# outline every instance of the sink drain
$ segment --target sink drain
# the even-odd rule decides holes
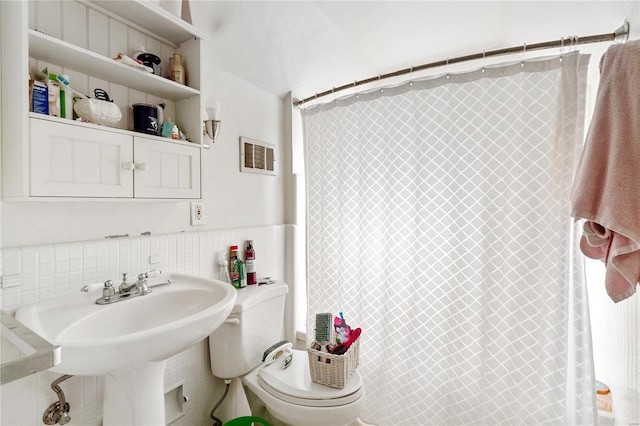
[[[53,425],[57,424],[64,425],[70,422],[71,418],[69,414],[70,408],[70,404],[66,402],[64,393],[59,386],[60,383],[72,377],[71,375],[64,375],[52,382],[51,387],[56,393],[58,396],[59,400],[51,404],[45,411],[43,418],[44,425]]]

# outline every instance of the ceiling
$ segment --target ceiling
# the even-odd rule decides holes
[[[492,49],[559,39],[572,35],[581,36],[614,32],[631,13],[638,13],[638,0],[612,1],[221,1],[189,0],[193,24],[210,35],[207,46],[217,66],[277,96],[284,96],[291,91],[303,97],[354,81],[412,66]]]

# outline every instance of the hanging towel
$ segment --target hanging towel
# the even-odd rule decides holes
[[[586,256],[603,260],[606,265],[605,286],[609,295],[615,303],[634,294],[640,277],[640,40],[610,46],[600,61],[600,80],[594,112],[572,191],[572,217],[587,219],[580,247]]]

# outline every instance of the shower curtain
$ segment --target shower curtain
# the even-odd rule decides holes
[[[442,76],[360,94],[303,111],[307,208],[308,341],[313,340],[316,312],[343,312],[348,325],[362,328],[359,371],[366,387],[366,407],[360,418],[379,425],[594,424],[596,414],[593,369],[587,302],[577,241],[579,235],[569,213],[569,195],[576,156],[582,142],[588,56],[576,53],[490,67],[468,73]]]

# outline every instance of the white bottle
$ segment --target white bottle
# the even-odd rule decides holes
[[[223,252],[218,253],[218,279],[227,283],[231,284],[231,281],[229,273],[229,259],[227,255]]]

